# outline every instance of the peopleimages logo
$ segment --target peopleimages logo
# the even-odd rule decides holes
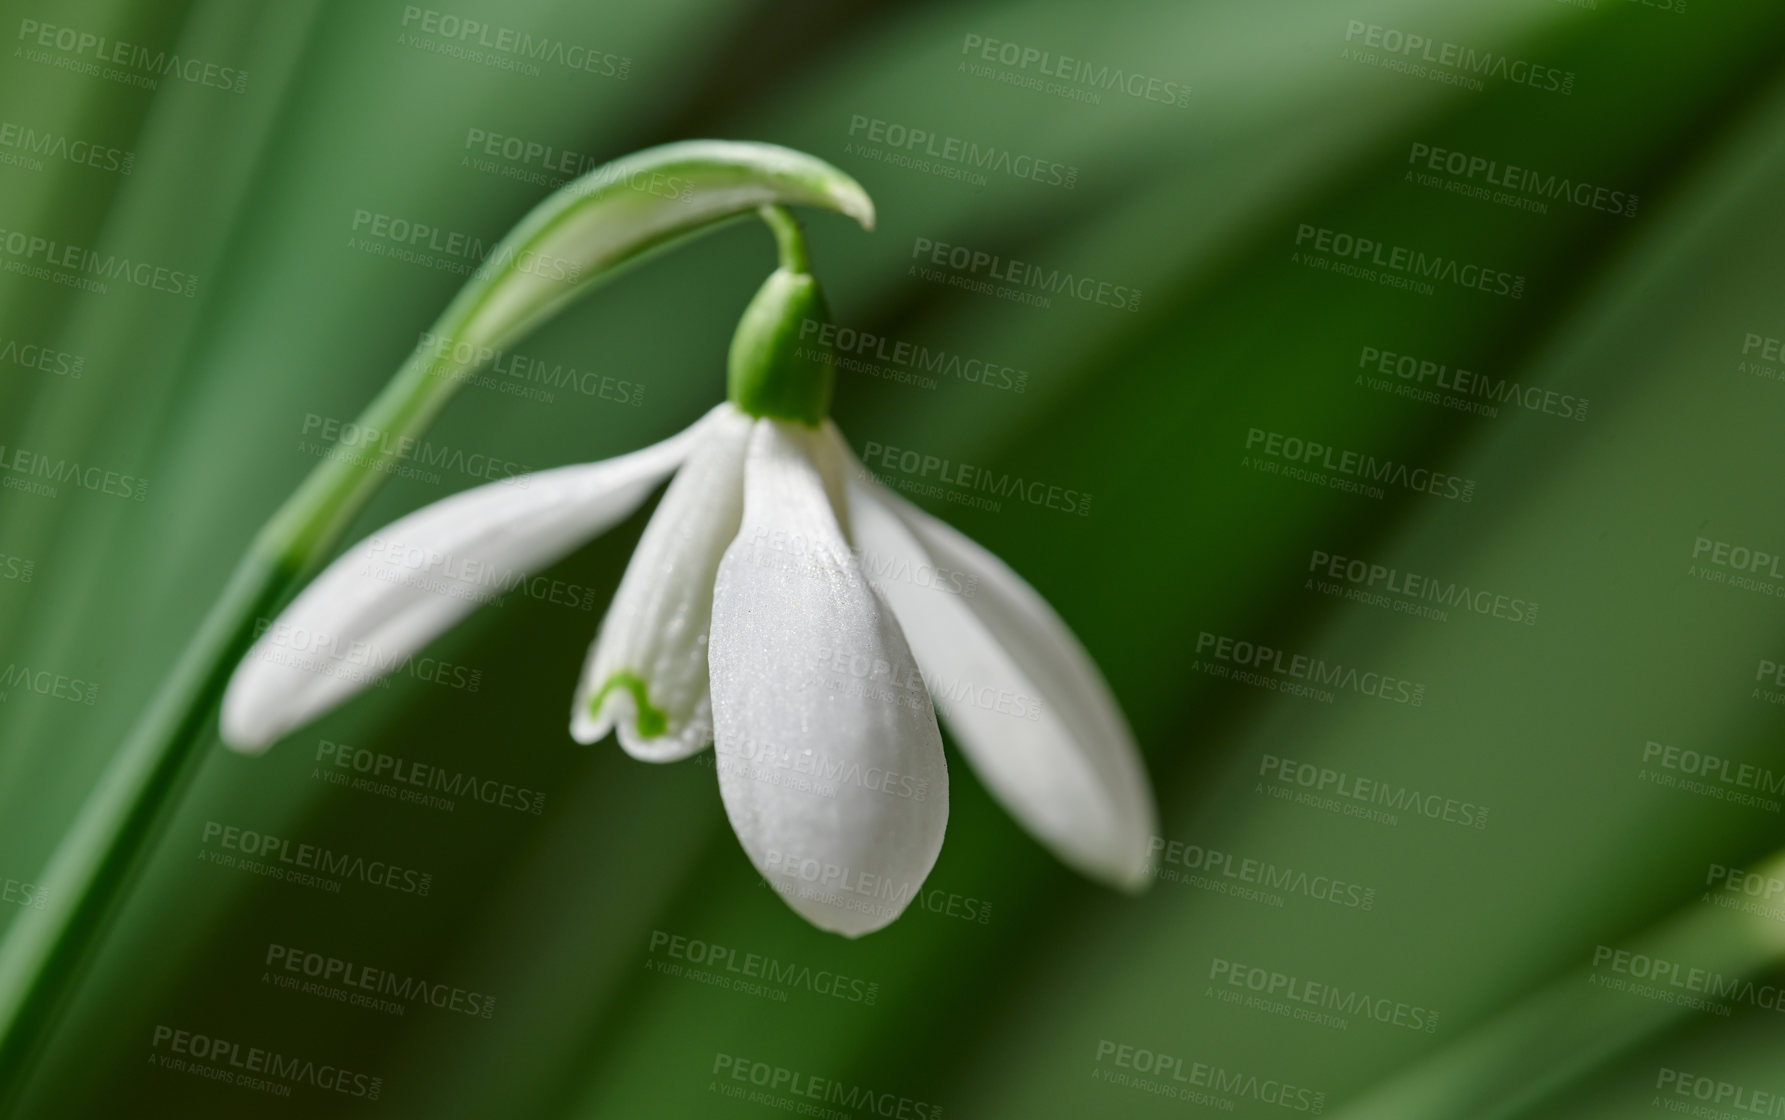
[[[288,621],[257,618],[253,636],[266,639],[247,655],[275,664],[288,665],[316,675],[353,680],[378,687],[388,687],[387,675],[401,671],[416,679],[467,692],[478,692],[484,671],[426,656],[418,657],[412,653],[391,651],[379,644],[291,625]]]
[[[1493,78],[1545,92],[1572,94],[1576,75],[1572,72],[1491,51],[1479,51],[1467,46],[1356,19],[1349,19],[1344,41],[1397,57],[1416,76],[1437,78],[1427,68],[1432,67],[1456,76],[1473,79],[1472,88],[1482,89],[1480,78]]]
[[[28,909],[42,910],[48,902],[48,890],[43,886],[9,878],[0,878],[0,902]]]
[[[1063,295],[1094,305],[1135,312],[1140,309],[1141,290],[1092,276],[1082,276],[1056,268],[1048,268],[985,251],[916,236],[910,257],[932,267],[909,266],[910,275],[1041,307],[1051,303],[1044,295]],[[1005,286],[996,288],[992,282],[998,282]]]
[[[1752,356],[1755,350],[1759,350],[1763,359],[1770,361],[1785,361],[1785,339],[1746,332],[1741,352],[1745,356]]]
[[[58,491],[54,484],[71,484],[79,489],[138,502],[143,501],[148,491],[148,480],[127,473],[15,446],[0,444],[0,471],[5,473],[0,485],[46,497],[55,497]]]
[[[398,540],[381,533],[367,538],[366,561],[359,574],[368,578],[426,591],[449,598],[481,603],[502,603],[505,595],[518,592],[521,597],[585,612],[591,611],[596,594],[595,589],[511,567],[499,567],[475,556],[441,552],[429,542],[421,544]]]
[[[1292,262],[1428,295],[1436,291],[1430,280],[1513,299],[1522,299],[1526,283],[1525,276],[1403,246],[1393,245],[1343,231],[1303,223],[1298,225]]]
[[[1347,816],[1396,823],[1395,813],[1410,813],[1427,819],[1477,830],[1486,829],[1489,808],[1473,802],[1327,767],[1269,754],[1261,757],[1259,790],[1287,800],[1304,799],[1317,808],[1332,808]]]
[[[1522,383],[1513,378],[1478,373],[1440,361],[1366,345],[1361,349],[1356,368],[1365,372],[1354,375],[1354,384],[1418,401],[1494,418],[1503,406],[1575,421],[1584,421],[1589,403],[1586,398]]]
[[[1778,771],[1694,749],[1648,740],[1642,746],[1639,779],[1658,785],[1751,807],[1777,812],[1781,804],[1778,798],[1785,797],[1785,771]]]
[[[94,706],[98,693],[98,684],[47,670],[35,669],[29,665],[12,662],[0,671],[0,701],[4,701],[12,690],[23,690],[37,695],[55,698],[86,706]]]
[[[1785,894],[1785,880],[1763,874],[1721,864],[1708,864],[1705,886],[1727,892],[1770,900]]]
[[[1384,485],[1466,503],[1472,501],[1476,486],[1475,480],[1327,444],[1294,435],[1252,427],[1247,430],[1245,445],[1248,454],[1242,466],[1276,468],[1275,460],[1293,465],[1286,471],[1267,469],[1265,473],[1283,473],[1289,477],[1381,499]]]
[[[1188,84],[1109,66],[1030,46],[973,33],[965,33],[960,54],[973,61],[963,61],[958,68],[977,77],[987,77],[1081,101],[1098,103],[1103,92],[1123,94],[1133,98],[1178,107],[1187,107],[1191,90]],[[987,64],[1013,69],[1000,71]]]
[[[533,469],[527,465],[481,452],[468,453],[458,448],[434,443],[426,439],[308,412],[302,422],[300,435],[317,438],[301,440],[298,448],[318,457],[360,462],[375,469],[390,468],[384,473],[403,473],[437,483],[441,480],[437,470],[446,470],[480,481],[496,481],[525,490]]]
[[[843,326],[804,319],[800,329],[800,356],[851,371],[934,389],[937,375],[947,375],[958,381],[1019,393],[1025,392],[1031,373],[987,359],[962,355]]]
[[[1785,703],[1785,683],[1785,664],[1768,658],[1763,658],[1758,661],[1754,678],[1761,686],[1754,689],[1750,697],[1776,705]]]
[[[1728,1017],[1737,1003],[1772,1012],[1785,1011],[1785,989],[1774,983],[1760,983],[1740,974],[1729,974],[1650,954],[1599,944],[1593,952],[1591,984]]]
[[[906,490],[905,481],[944,488],[943,496],[972,506],[969,496],[987,495],[1000,499],[1014,498],[1029,505],[1084,516],[1090,512],[1090,495],[1084,492],[931,454],[870,440],[863,443],[861,459],[865,467],[884,483],[889,475],[897,475],[903,478],[887,483]],[[959,493],[962,498],[948,497]],[[989,508],[997,510],[995,502]]]
[[[1375,1022],[1421,1033],[1435,1033],[1439,1019],[1438,1011],[1370,992],[1302,978],[1289,974],[1214,956],[1207,978],[1215,985],[1242,990],[1225,994],[1217,986],[1210,994],[1227,997],[1225,1002],[1237,1002],[1246,991],[1268,1000],[1281,1001],[1313,1016],[1315,1022],[1338,1016],[1361,1016]]]
[[[189,1030],[160,1024],[153,1027],[151,1064],[174,1071],[191,1073],[211,1080],[288,1097],[294,1086],[303,1086],[367,1100],[378,1100],[383,1084],[383,1078],[324,1063]]]
[[[658,171],[631,171],[605,163],[601,156],[474,127],[468,128],[460,165],[508,178],[554,188],[589,175],[577,188],[587,194],[622,179],[628,188],[664,199],[687,200],[694,195],[694,181]]]
[[[1580,207],[1633,218],[1639,201],[1638,195],[1463,152],[1413,141],[1407,162],[1413,167],[1405,173],[1404,180],[1435,187],[1471,197],[1547,214],[1549,202],[1564,202]]]
[[[421,6],[405,5],[400,25],[407,30],[398,36],[398,44],[532,76],[542,73],[539,62],[622,81],[629,77],[632,59],[580,43],[570,43]],[[422,40],[417,33],[430,37]]]
[[[1149,840],[1148,865],[1153,876],[1244,898],[1254,898],[1281,907],[1284,894],[1297,894],[1310,899],[1353,909],[1372,910],[1377,892],[1375,888],[1258,859],[1155,835]]]
[[[23,125],[12,121],[0,122],[0,148],[13,150],[0,154],[0,162],[24,166],[34,170],[42,170],[44,165],[38,157],[66,161],[73,164],[128,175],[133,169],[136,157],[133,152]]]
[[[1517,624],[1535,625],[1538,615],[1538,604],[1526,599],[1389,566],[1314,549],[1311,553],[1307,570],[1311,574],[1304,588],[1386,609],[1442,621],[1448,617],[1445,609],[1456,609]]]
[[[201,856],[218,865],[233,867],[338,893],[342,881],[350,880],[424,898],[431,892],[432,874],[311,844],[298,843],[267,833],[209,820],[203,825]]]
[[[546,794],[508,783],[324,739],[319,739],[315,755],[317,774],[322,780],[428,807],[452,810],[458,803],[452,799],[463,798],[529,815],[541,815]]]
[[[36,565],[36,561],[0,552],[0,581],[15,581],[23,583],[32,582]]]
[[[386,969],[366,966],[339,958],[274,942],[267,945],[263,981],[275,986],[388,1013],[404,1014],[409,1006],[425,1006],[482,1019],[493,1018],[496,997]]]
[[[111,253],[107,253],[21,231],[0,229],[0,249],[8,259],[3,262],[5,271],[72,287],[98,294],[107,291],[106,281],[119,281],[141,288],[190,298],[196,295],[198,277],[194,274]]]
[[[827,798],[834,798],[843,786],[919,803],[927,801],[930,792],[928,781],[878,766],[864,767],[858,758],[837,759],[804,747],[785,747],[747,735],[715,746],[710,763],[720,772]]]
[[[988,901],[935,887],[924,888],[909,881],[895,881],[889,877],[840,865],[815,857],[769,849],[759,882],[783,896],[821,902],[828,906],[879,915],[890,921],[911,904],[922,910],[978,924],[988,924],[993,905]]]
[[[1658,1102],[1668,1112],[1686,1112],[1690,1107],[1686,1101],[1695,1101],[1701,1106],[1731,1109],[1740,1114],[1774,1118],[1785,1117],[1785,1095],[1775,1091],[1760,1090],[1706,1076],[1696,1075],[1663,1065],[1658,1070],[1654,1088],[1673,1097],[1684,1098],[1677,1101],[1664,1099]],[[1693,1107],[1690,1115],[1706,1116],[1710,1114]]]
[[[878,1092],[865,1086],[819,1077],[749,1058],[721,1052],[715,1054],[711,1074],[718,1078],[727,1078],[736,1084],[717,1083],[719,1093],[733,1099],[746,1100],[802,1115],[831,1116],[840,1114],[805,1103],[811,1101],[894,1120],[942,1120],[942,1107],[887,1092]],[[750,1092],[750,1085],[761,1091]]]
[[[1324,1111],[1326,1092],[1297,1086],[1282,1079],[1229,1069],[1223,1066],[1102,1038],[1097,1045],[1092,1078],[1170,1098],[1179,1099],[1221,1111],[1233,1111],[1237,1099],[1243,1098],[1292,1111],[1318,1115]]]
[[[1724,582],[1776,596],[1785,596],[1785,571],[1780,568],[1785,558],[1768,550],[1702,536],[1694,538],[1691,556],[1695,575],[1698,564],[1737,573],[1732,577],[1717,573],[1714,582]]]
[[[32,19],[21,19],[18,37],[23,57],[70,71],[98,76],[143,88],[156,89],[159,77],[173,77],[188,83],[240,93],[246,89],[247,73],[240,69],[227,67],[163,50],[158,51],[139,45],[67,27],[48,24]],[[103,68],[98,64],[109,64],[122,69]],[[50,56],[49,51],[61,52],[62,57]]]
[[[502,242],[486,243],[481,237],[402,217],[360,208],[354,211],[348,246],[377,255],[419,264],[458,275],[469,275],[485,263],[552,281],[574,283],[582,277],[583,262],[531,249],[518,249]]]
[[[54,349],[13,337],[0,338],[0,362],[22,368],[36,370],[59,377],[67,377],[73,380],[81,380],[86,364],[85,358],[80,355]]]
[[[853,139],[844,152],[960,179],[966,173],[976,185],[986,185],[985,171],[1073,190],[1080,170],[1075,166],[965,139],[860,114],[852,114],[848,134]]]
[[[418,349],[433,359],[427,370],[430,376],[550,403],[554,400],[553,389],[568,389],[584,396],[635,407],[642,405],[645,388],[641,383],[501,349],[477,345],[446,335],[423,331],[419,336]]]
[[[1243,639],[1201,631],[1198,636],[1192,669],[1207,675],[1331,704],[1340,690],[1412,707],[1423,707],[1426,688],[1425,684],[1283,650]]]
[[[651,957],[712,970],[742,980],[802,989],[816,995],[871,1007],[877,1002],[880,983],[824,969],[815,969],[753,952],[741,952],[731,947],[661,930],[653,930],[649,944]],[[671,975],[681,975],[679,968],[655,968],[647,961],[649,969]]]

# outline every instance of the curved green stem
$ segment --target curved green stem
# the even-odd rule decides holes
[[[43,909],[22,911],[0,945],[0,1112],[12,1113],[46,1037],[144,854],[149,851],[213,736],[215,712],[233,667],[251,644],[257,619],[271,614],[302,576],[321,561],[386,475],[382,469],[411,440],[383,440],[380,454],[325,458],[261,530],[154,701],[123,744],[40,878],[48,897]],[[597,168],[544,200],[500,242],[444,312],[425,341],[359,418],[358,425],[400,437],[419,436],[462,381],[500,350],[630,263],[714,224],[779,202],[836,209],[872,229],[873,205],[858,183],[819,159],[769,144],[692,141],[648,149]]]
[[[765,208],[777,209],[790,227],[793,219],[771,203],[800,203],[837,210],[871,230],[875,218],[872,202],[856,181],[814,157],[772,145],[716,141],[690,141],[648,149],[609,163],[564,186],[529,213],[497,246],[440,317],[431,333],[439,342],[420,346],[358,420],[362,426],[398,435],[422,432],[461,381],[498,351],[619,270],[713,223]],[[332,540],[377,485],[385,462],[398,456],[403,440],[382,440],[379,454],[319,465],[264,530],[262,543],[281,554],[303,561],[320,550],[317,543]]]
[[[774,235],[777,243],[780,267],[784,271],[799,274],[809,273],[810,268],[803,237],[794,218],[784,208],[777,205],[766,205],[759,208],[759,213]]]

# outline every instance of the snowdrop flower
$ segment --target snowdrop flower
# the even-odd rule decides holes
[[[683,759],[713,745],[723,806],[751,862],[794,910],[819,927],[854,937],[887,925],[917,893],[939,854],[948,815],[948,777],[931,690],[969,762],[1004,807],[1065,862],[1089,876],[1131,890],[1145,884],[1154,813],[1148,780],[1126,722],[1088,654],[1039,594],[993,554],[873,481],[827,418],[833,367],[800,342],[800,326],[828,319],[791,218],[773,206],[763,212],[781,243],[782,262],[747,308],[729,354],[729,400],[671,439],[603,462],[552,469],[462,492],[404,517],[351,548],[314,580],[264,632],[234,673],[222,706],[222,736],[235,749],[253,753],[373,683],[487,599],[491,579],[539,571],[627,517],[669,479],[589,651],[571,707],[570,735],[587,744],[614,733],[628,755],[654,763]],[[946,588],[920,573],[963,573]]]

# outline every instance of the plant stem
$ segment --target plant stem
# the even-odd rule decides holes
[[[811,271],[803,237],[794,218],[782,207],[775,205],[766,205],[759,208],[759,214],[772,231],[777,244],[780,269],[799,275]]]
[[[296,574],[259,549],[252,549],[243,559],[168,678],[108,768],[42,875],[49,898],[42,911],[26,911],[10,930],[0,957],[0,1012],[7,1032],[0,1042],[0,1105],[15,1106],[31,1062],[46,1040],[48,1028],[101,929],[114,914],[124,889],[204,755],[195,748],[206,741],[209,723],[235,663],[252,643],[255,619],[269,612],[294,582]]]
[[[1422,1058],[1328,1114],[1335,1120],[1512,1120],[1552,1101],[1643,1041],[1664,1034],[1689,1013],[1688,1005],[1652,1001],[1616,988],[1617,974],[1598,968],[1598,961],[1568,970],[1474,1026],[1458,1040]],[[1686,961],[1710,974],[1745,978],[1777,966],[1784,948],[1770,919],[1707,907],[1696,896],[1658,922],[1619,943],[1618,948],[1664,961]],[[1770,876],[1785,874],[1785,852],[1778,852],[1761,871]]]
[[[111,762],[40,878],[47,900],[42,910],[23,910],[0,944],[0,1115],[11,1115],[63,1008],[145,859],[212,741],[215,714],[232,671],[254,639],[258,625],[328,553],[386,476],[382,469],[411,440],[382,440],[379,454],[332,456],[317,466],[257,536],[165,683]],[[441,344],[420,346],[358,420],[358,425],[399,437],[419,437],[461,382],[498,351],[622,268],[692,233],[779,201],[837,209],[872,229],[873,206],[859,184],[821,160],[774,145],[692,140],[645,150],[598,168],[548,197],[503,238],[429,332]],[[668,199],[650,189],[664,182],[689,184]]]

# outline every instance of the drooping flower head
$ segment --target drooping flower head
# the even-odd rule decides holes
[[[671,439],[609,460],[539,472],[456,494],[385,526],[343,554],[293,600],[238,666],[223,701],[222,735],[237,750],[255,752],[373,683],[364,665],[396,665],[474,609],[480,597],[416,572],[537,572],[624,519],[669,479],[592,644],[571,706],[570,735],[587,744],[614,734],[627,754],[644,761],[673,762],[713,746],[722,802],[749,859],[791,907],[817,926],[853,937],[886,926],[917,893],[939,853],[948,816],[948,780],[936,708],[979,777],[1017,819],[1071,867],[1130,890],[1144,884],[1155,810],[1144,768],[1124,718],[1090,657],[1044,599],[996,556],[872,480],[828,418],[833,365],[799,338],[828,317],[793,220],[776,206],[763,211],[781,246],[781,263],[747,308],[729,353],[729,399]],[[866,880],[885,885],[871,898],[838,887]],[[958,581],[916,577],[935,572],[963,573]]]

